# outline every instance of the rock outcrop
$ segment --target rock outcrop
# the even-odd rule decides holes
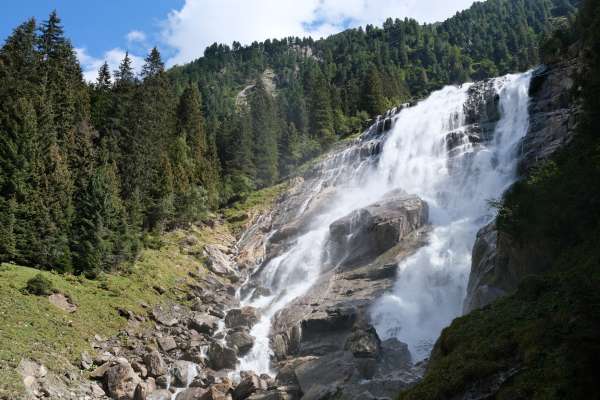
[[[364,208],[359,209],[336,221],[330,225],[330,258],[335,265],[350,266],[362,263],[367,263],[394,246],[400,242],[403,237],[424,225],[428,219],[428,209],[427,204],[416,196],[407,194],[400,189],[385,195],[381,201]]]
[[[528,175],[535,166],[541,163],[570,141],[574,133],[578,110],[577,105],[572,103],[570,93],[574,83],[573,76],[580,66],[575,59],[550,66],[542,66],[533,71],[530,85],[529,128],[521,144],[521,157],[519,163],[519,172],[523,178]],[[472,263],[467,292],[463,308],[465,313],[484,306],[504,295],[513,292],[524,277],[545,272],[550,262],[546,255],[537,251],[534,243],[518,244],[506,233],[498,232],[494,221],[479,231],[473,248]]]

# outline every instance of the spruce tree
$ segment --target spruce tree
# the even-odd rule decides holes
[[[363,101],[363,110],[367,112],[372,117],[382,113],[385,108],[385,100],[383,94],[383,86],[380,74],[376,66],[372,65],[365,76],[363,84],[363,91],[362,95]]]
[[[257,79],[257,83],[251,96],[250,101],[250,107],[252,123],[252,128],[254,136],[254,155],[253,160],[256,167],[256,181],[259,188],[273,184],[278,177],[278,134],[275,110],[271,95],[267,91],[261,79]]]
[[[315,72],[310,83],[311,89],[311,105],[310,110],[312,123],[311,126],[311,135],[317,139],[323,148],[327,148],[335,139],[333,119],[333,114],[328,86],[329,86],[319,68],[315,68]]]

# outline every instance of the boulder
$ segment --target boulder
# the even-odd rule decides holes
[[[207,259],[207,266],[210,271],[218,275],[223,276],[228,276],[235,275],[235,272],[233,268],[233,263],[229,256],[225,254],[215,245],[206,245],[204,248],[204,253]]]
[[[172,304],[168,305],[164,305],[156,306],[152,311],[152,316],[154,320],[160,324],[167,326],[173,326],[179,323],[180,319],[181,311],[182,311],[180,306]]]
[[[222,383],[218,383],[213,385],[209,388],[206,391],[198,400],[229,400],[231,399],[230,395],[231,387],[229,384]]]
[[[127,360],[123,358],[120,358],[115,365],[111,366],[106,372],[104,379],[105,386],[107,390],[107,394],[114,399],[133,399],[136,388],[141,381]]]
[[[412,358],[407,344],[404,343],[395,338],[390,338],[381,342],[381,350],[378,362],[378,368],[384,373],[391,371],[396,371],[408,369],[412,366]]]
[[[80,359],[81,359],[80,363],[81,369],[86,370],[90,369],[92,367],[93,363],[93,361],[90,355],[86,352],[82,352],[81,355]]]
[[[160,389],[151,393],[147,396],[146,400],[171,400],[172,396],[171,392],[165,389]]]
[[[363,328],[362,327],[354,329],[348,338],[345,344],[345,350],[351,351],[353,355],[358,358],[376,358],[379,356],[381,349],[381,343],[376,331],[372,326],[369,325]]]
[[[240,382],[235,388],[232,394],[233,400],[244,400],[257,391],[261,388],[261,382],[259,377],[254,373],[246,373]]]
[[[148,394],[146,388],[142,384],[138,384],[134,392],[133,400],[147,400],[147,396]]]
[[[295,369],[295,373],[297,377],[303,396],[303,400],[317,400],[327,398],[333,398],[348,382],[361,380],[361,376],[356,368],[353,355],[350,352],[344,351],[329,354],[302,364]]]
[[[245,307],[233,309],[228,312],[225,318],[225,325],[229,328],[245,327],[249,329],[251,328],[259,321],[260,317],[258,310],[256,308],[249,306],[245,306]]]
[[[190,387],[177,394],[177,395],[174,400],[197,400],[203,398],[203,397],[208,390],[209,389],[198,387]]]
[[[209,347],[208,352],[208,356],[210,365],[214,370],[229,369],[234,369],[237,364],[237,355],[235,350],[231,348],[222,345],[216,342],[212,342]]]
[[[233,348],[237,348],[239,356],[243,356],[249,352],[254,344],[254,337],[244,330],[240,331],[236,331],[229,333],[226,337],[226,342],[229,347]]]
[[[167,336],[157,339],[158,344],[163,351],[164,352],[168,352],[177,348],[177,345],[174,338],[171,336]]]
[[[77,311],[77,306],[71,302],[70,298],[61,293],[54,293],[48,297],[49,302],[58,308],[66,312],[71,313]]]
[[[195,373],[196,365],[193,363],[188,361],[178,360],[173,365],[171,368],[172,381],[172,385],[176,387],[187,387],[191,381]]]
[[[144,356],[144,362],[146,366],[148,374],[153,377],[156,377],[167,374],[167,368],[159,352],[155,350],[148,353]]]
[[[217,317],[204,313],[194,312],[190,318],[188,323],[189,327],[197,331],[197,332],[204,333],[208,335],[213,335],[217,329],[219,320]]]
[[[428,219],[428,206],[424,201],[413,195],[408,195],[400,189],[385,194],[382,200],[367,207],[356,210],[344,217],[332,223],[329,228],[330,233],[329,244],[330,263],[334,265],[351,266],[360,263],[365,263],[377,257],[400,242],[406,235],[426,224]]]

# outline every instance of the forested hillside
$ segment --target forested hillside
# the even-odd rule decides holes
[[[173,227],[202,218],[203,213],[246,195],[253,189],[267,186],[290,174],[297,165],[321,153],[340,137],[359,131],[365,119],[391,106],[414,99],[440,86],[527,68],[538,62],[538,40],[550,31],[555,18],[571,15],[573,4],[566,0],[489,0],[439,24],[421,25],[413,20],[389,20],[381,27],[352,29],[323,40],[289,38],[242,46],[213,45],[206,50],[204,57],[188,65],[166,71],[157,48],[148,55],[140,76],[135,75],[128,56],[112,74],[105,63],[94,84],[85,84],[72,44],[64,35],[59,17],[54,13],[39,26],[33,19],[16,28],[0,50],[0,260],[67,272],[94,274],[132,261],[143,245],[145,232]]]

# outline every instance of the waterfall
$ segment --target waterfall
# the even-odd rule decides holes
[[[412,256],[400,263],[393,292],[380,298],[371,309],[371,317],[380,337],[384,339],[395,337],[408,344],[414,359],[418,360],[428,356],[432,346],[442,329],[461,313],[471,261],[471,252],[477,231],[494,217],[489,208],[488,201],[499,197],[515,179],[519,140],[526,134],[528,126],[528,93],[530,74],[510,75],[493,81],[500,98],[500,120],[496,123],[492,141],[477,148],[464,142],[459,153],[452,156],[437,144],[445,133],[456,121],[460,127],[463,117],[459,112],[448,124],[434,125],[455,106],[447,103],[459,96],[440,96],[446,90],[465,92],[464,89],[444,89],[412,109],[406,110],[386,144],[380,165],[383,175],[408,191],[417,194],[427,201],[430,207],[430,222],[434,228],[429,238],[429,243]]]
[[[487,200],[498,198],[515,178],[516,144],[526,132],[528,123],[527,103],[530,73],[495,78],[493,84],[499,97],[500,118],[490,140],[472,144],[467,131],[465,108],[471,85],[449,86],[437,91],[413,107],[405,108],[394,116],[396,120],[391,132],[387,135],[380,154],[366,159],[356,156],[360,151],[356,145],[331,155],[322,162],[318,176],[312,184],[313,189],[297,212],[302,214],[311,200],[325,187],[332,191],[327,203],[312,217],[308,226],[290,248],[267,262],[256,277],[261,285],[271,290],[271,295],[254,298],[249,294],[241,303],[261,308],[263,316],[249,333],[257,339],[249,354],[241,359],[239,370],[251,370],[261,373],[271,373],[270,360],[272,353],[269,340],[272,318],[294,299],[306,293],[326,267],[335,266],[336,260],[329,260],[325,249],[331,223],[357,209],[371,204],[393,189],[400,188],[427,201],[430,209],[430,222],[433,228],[427,244],[399,265],[397,279],[392,292],[377,300],[371,309],[371,319],[381,339],[395,337],[408,344],[415,360],[426,357],[442,328],[460,314],[470,265],[471,250],[477,230],[492,218]],[[459,142],[449,152],[447,138],[452,133]]]

